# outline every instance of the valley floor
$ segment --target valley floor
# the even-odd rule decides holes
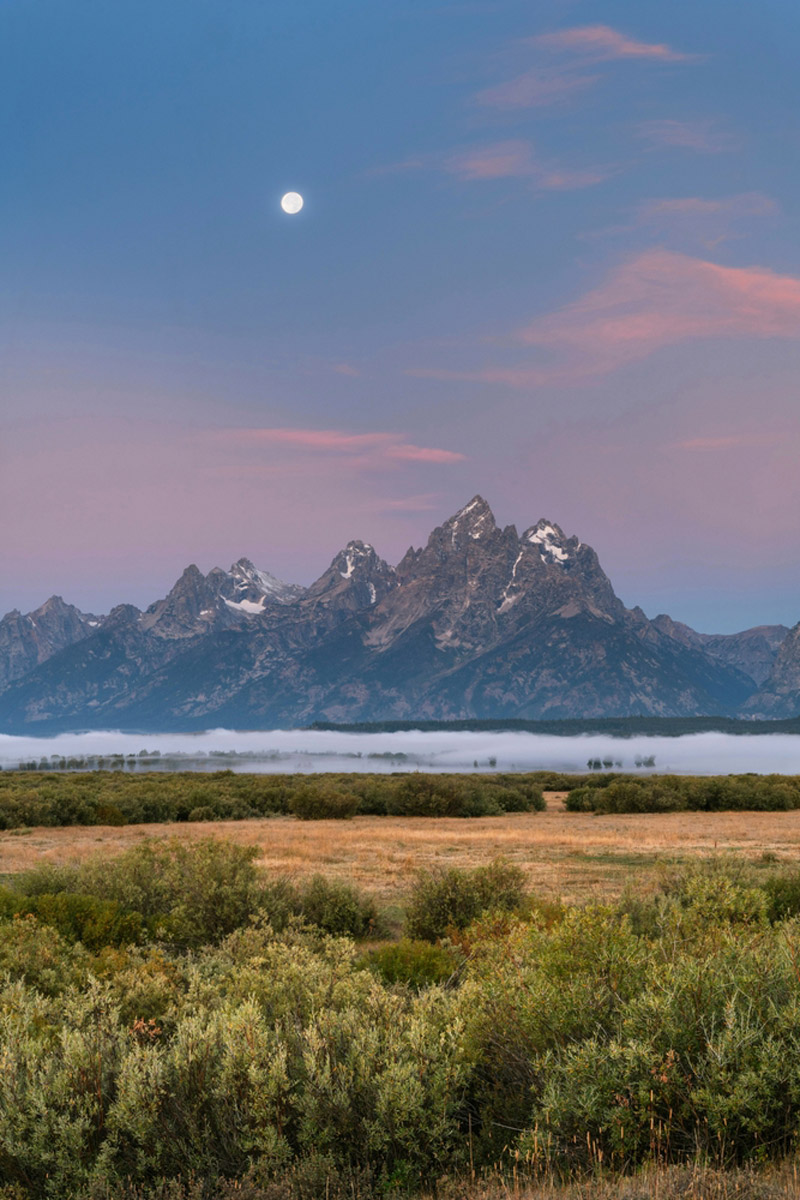
[[[302,821],[286,816],[236,821],[19,829],[0,833],[0,875],[12,874],[42,862],[61,863],[89,857],[99,851],[112,856],[147,838],[178,839],[187,843],[211,836],[233,843],[260,847],[259,863],[270,870],[301,880],[319,871],[371,891],[380,902],[392,904],[407,894],[411,879],[419,869],[434,866],[472,867],[502,856],[524,868],[530,885],[541,896],[574,902],[592,898],[616,899],[630,883],[645,890],[666,866],[694,858],[735,852],[765,868],[796,864],[800,853],[800,811],[636,814],[596,815],[563,811],[563,793],[546,793],[547,811],[477,818],[423,818],[359,816],[347,821],[324,820]]]

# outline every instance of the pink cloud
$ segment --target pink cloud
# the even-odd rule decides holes
[[[443,164],[445,171],[464,180],[482,180],[515,177],[534,177],[538,172],[538,168],[534,165],[532,147],[529,143],[521,140],[509,140],[451,155],[445,159]]]
[[[280,428],[237,428],[217,431],[210,435],[214,439],[242,447],[283,446],[314,453],[356,455],[348,460],[351,466],[370,468],[390,460],[437,464],[455,463],[465,460],[465,454],[441,448],[421,447],[407,442],[402,435],[384,432],[372,432],[361,434],[350,434],[335,430],[319,430]]]
[[[646,202],[639,207],[637,214],[640,223],[646,223],[661,218],[707,216],[726,214],[737,216],[758,216],[774,214],[779,207],[770,197],[758,192],[750,192],[716,199],[710,199],[696,196],[690,197],[654,199]]]
[[[511,335],[519,345],[546,350],[551,361],[543,365],[490,366],[476,371],[458,372],[418,370],[412,373],[437,378],[462,378],[522,387],[574,382],[607,373],[644,358],[661,348],[697,339],[727,337],[800,338],[800,279],[759,267],[732,268],[665,250],[650,250],[615,268],[603,283],[578,300],[551,314],[538,318]]]
[[[540,69],[529,71],[503,83],[481,90],[475,97],[475,102],[482,106],[508,110],[531,107],[552,105],[592,86],[598,81],[599,76],[590,76]]]
[[[638,136],[649,143],[652,149],[666,146],[693,150],[700,153],[720,153],[736,149],[738,144],[731,135],[719,129],[714,120],[681,121],[672,119],[662,119],[641,123],[637,129]]]
[[[452,463],[465,461],[465,455],[457,452],[434,448],[420,447],[410,444],[401,444],[387,448],[386,457],[409,461],[429,463]]]
[[[676,236],[685,243],[699,242],[707,251],[733,236],[740,236],[754,220],[772,216],[779,212],[779,205],[767,195],[754,191],[715,198],[695,196],[656,198],[646,200],[633,209],[630,223],[593,231],[582,236],[593,239],[613,235],[625,235],[649,228],[668,233],[673,242]]]
[[[653,250],[642,254],[613,271],[605,283],[571,305],[520,330],[517,336],[522,344],[575,349],[599,365],[620,363],[643,357],[659,347],[690,339],[719,336],[800,337],[800,279],[757,267],[732,268],[664,250]]]
[[[299,448],[318,451],[351,452],[378,447],[397,441],[396,436],[389,433],[346,434],[335,430],[321,430],[278,428],[235,428],[222,431],[214,435],[243,445],[272,444],[281,444],[295,446]]]
[[[448,173],[463,181],[480,181],[513,178],[529,179],[538,190],[573,190],[595,185],[605,180],[610,174],[609,169],[595,169],[574,170],[538,161],[529,142],[519,139],[493,143],[449,155],[442,161],[442,168]]]
[[[678,62],[695,61],[697,56],[685,54],[674,50],[665,43],[645,43],[630,37],[606,25],[592,25],[560,30],[531,39],[533,44],[555,50],[570,51],[583,54],[595,60],[609,60],[634,58],[655,60],[665,62]]]
[[[335,364],[331,368],[332,371],[339,374],[350,377],[356,377],[361,375],[360,369],[350,364],[344,362]]]

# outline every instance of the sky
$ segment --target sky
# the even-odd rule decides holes
[[[362,537],[392,563],[478,492],[490,502],[498,522],[524,528],[544,516],[594,546],[621,599],[714,633],[800,618],[800,72],[800,13],[795,0],[742,4],[724,0],[524,0],[338,0],[114,0],[2,0],[0,21],[0,611],[32,609],[53,593],[95,613],[125,601],[144,606],[166,593],[187,563],[226,567],[243,555],[289,582],[311,583],[349,539]],[[279,198],[294,189],[306,199],[299,215],[283,214]]]

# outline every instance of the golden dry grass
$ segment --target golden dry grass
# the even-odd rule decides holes
[[[42,862],[58,863],[81,859],[98,852],[114,855],[145,838],[193,840],[210,836],[260,848],[259,861],[268,869],[301,879],[316,872],[347,880],[376,894],[383,902],[393,902],[403,896],[416,869],[438,865],[471,867],[501,855],[525,868],[531,887],[544,896],[574,901],[591,896],[613,898],[631,881],[645,886],[663,863],[733,851],[755,861],[767,853],[788,864],[800,860],[800,812],[634,814],[601,816],[566,813],[561,793],[549,793],[547,812],[471,819],[358,817],[350,821],[299,821],[290,817],[225,822],[48,828],[0,833],[0,874],[14,873]]]
[[[528,1182],[523,1177],[478,1179],[447,1183],[435,1192],[439,1200],[796,1200],[800,1194],[800,1172],[796,1159],[787,1159],[783,1163],[760,1168],[752,1167],[719,1171],[699,1164],[687,1166],[657,1166],[648,1168],[633,1176],[604,1176],[563,1183],[552,1181]]]

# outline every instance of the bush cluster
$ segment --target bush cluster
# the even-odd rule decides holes
[[[548,1172],[702,1161],[722,1167],[779,1157],[795,1148],[800,1111],[800,871],[765,870],[722,859],[665,874],[656,894],[623,902],[545,909],[524,896],[519,871],[500,861],[474,871],[421,875],[410,898],[405,938],[361,952],[348,935],[373,936],[374,908],[350,886],[317,876],[302,888],[261,873],[250,851],[212,841],[189,847],[146,843],[112,861],[96,859],[73,868],[42,868],[12,881],[0,894],[0,1187],[15,1200],[206,1200],[225,1195],[256,1198],[402,1195],[425,1189],[431,1181],[492,1167]],[[466,937],[428,941],[469,924]]]
[[[565,803],[568,811],[577,812],[613,813],[740,810],[745,811],[786,811],[800,808],[800,776],[750,775],[708,777],[664,776],[637,777],[609,775],[592,780],[570,791]]]
[[[348,884],[316,875],[303,885],[283,877],[268,877],[254,864],[259,850],[210,839],[188,846],[178,842],[145,842],[113,858],[96,857],[74,867],[43,866],[20,874],[12,887],[0,888],[0,922],[31,915],[57,930],[67,942],[81,942],[88,948],[139,944],[150,938],[184,950],[219,943],[224,937],[255,919],[267,920],[275,930],[283,930],[296,918],[330,935],[362,938],[381,926],[374,900]]]
[[[525,874],[520,867],[502,860],[498,860],[486,866],[464,871],[457,868],[429,870],[420,872],[408,903],[405,928],[411,938],[435,941],[467,927],[488,911],[520,912],[525,904]]]
[[[204,775],[192,772],[157,772],[126,774],[122,771],[93,771],[66,773],[0,772],[0,830],[35,826],[110,825],[157,822],[230,820],[293,814],[302,819],[346,819],[359,813],[377,815],[444,816],[485,816],[510,811],[540,811],[545,807],[538,776],[505,774],[482,775],[376,774],[333,774],[299,775],[241,774],[226,770]]]

